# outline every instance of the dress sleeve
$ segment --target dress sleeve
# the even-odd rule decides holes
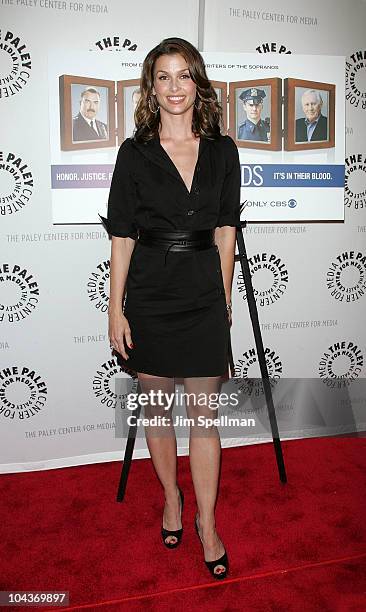
[[[237,148],[233,140],[228,136],[224,136],[224,154],[226,166],[226,171],[220,199],[220,208],[219,217],[217,223],[217,227],[228,226],[233,226],[240,227],[240,198],[241,174],[239,156]]]
[[[119,149],[113,174],[110,189],[108,201],[108,213],[106,218],[99,215],[109,234],[113,236],[122,237],[129,237],[136,240],[138,236],[134,218],[136,195],[135,185],[131,176],[129,168],[131,163],[131,149],[128,139],[122,143]]]

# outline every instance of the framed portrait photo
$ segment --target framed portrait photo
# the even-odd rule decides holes
[[[298,150],[330,148],[335,146],[335,84],[303,80],[288,77],[284,82],[285,103],[284,114],[284,148],[291,151]]]
[[[115,85],[114,81],[105,80],[86,77],[67,75],[61,75],[59,79],[60,121],[60,134],[61,150],[65,151],[106,147],[114,147],[116,139],[115,126]]]
[[[227,134],[228,125],[227,118],[227,83],[220,81],[210,81],[216,93],[219,102],[222,108],[223,124],[223,134]]]
[[[229,83],[229,133],[238,147],[274,150],[280,150],[282,143],[281,118],[281,78],[268,78]]]
[[[120,145],[126,139],[132,136],[135,128],[134,113],[140,98],[140,79],[130,79],[130,80],[117,81],[117,124],[118,144]]]

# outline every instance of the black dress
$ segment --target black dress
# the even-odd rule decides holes
[[[161,251],[141,244],[136,240],[127,277],[124,313],[129,322],[134,349],[126,348],[129,360],[119,356],[119,365],[133,371],[171,377],[223,376],[228,370],[228,350],[230,327],[227,316],[225,296],[218,247],[214,246],[206,250],[185,252]],[[120,146],[112,180],[108,204],[107,230],[113,236],[137,238],[139,228],[150,229],[195,231],[240,225],[240,166],[237,148],[230,136],[221,136],[216,140],[200,138],[198,157],[190,193],[176,167],[157,137],[145,144],[128,139]]]

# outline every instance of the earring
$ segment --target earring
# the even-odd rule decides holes
[[[198,93],[195,101],[194,106],[198,112],[202,107],[202,100],[198,95]],[[197,103],[198,100],[198,105]]]
[[[150,96],[148,100],[148,104],[150,112],[154,114],[158,113],[158,112],[160,108],[161,107],[157,106],[156,110],[153,110],[152,106],[151,108],[151,101],[152,97]]]

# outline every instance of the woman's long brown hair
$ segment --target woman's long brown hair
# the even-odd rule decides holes
[[[152,95],[152,91],[154,83],[154,68],[156,60],[162,55],[179,54],[186,60],[191,78],[196,85],[196,98],[193,111],[192,124],[192,132],[197,136],[215,139],[219,137],[222,124],[222,109],[217,97],[216,93],[207,76],[203,59],[198,50],[189,42],[180,38],[166,38],[148,53],[143,63],[140,87],[141,95],[134,114],[136,129],[134,133],[134,139],[140,142],[146,142],[158,135],[160,124],[160,111],[154,113],[153,111],[158,108],[156,100]]]

